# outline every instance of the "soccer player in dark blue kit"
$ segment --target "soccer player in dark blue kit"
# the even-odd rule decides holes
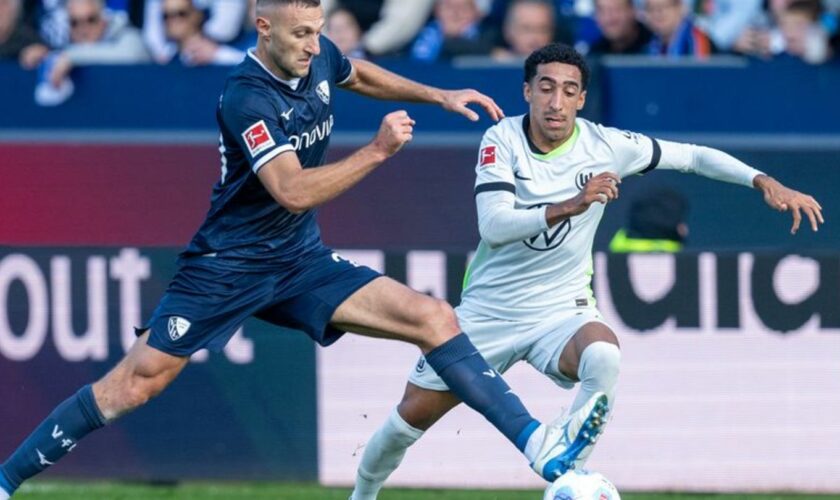
[[[569,429],[562,437],[534,419],[497,373],[491,369],[459,328],[453,310],[445,302],[420,294],[370,269],[346,261],[322,244],[313,210],[353,186],[412,139],[414,121],[402,110],[386,115],[373,141],[340,161],[323,164],[333,124],[331,100],[338,86],[378,99],[433,103],[477,121],[478,115],[466,105],[479,104],[496,121],[504,115],[491,99],[473,90],[445,91],[415,83],[364,61],[348,61],[329,40],[320,35],[324,22],[320,0],[257,0],[258,43],[228,79],[216,113],[220,129],[221,179],[214,187],[208,216],[179,260],[178,271],[147,325],[138,330],[138,341],[112,371],[59,405],[0,467],[0,500],[8,498],[23,482],[59,460],[88,433],[145,404],[175,379],[194,352],[202,348],[221,349],[246,317],[255,316],[272,323],[302,330],[322,346],[331,344],[347,331],[417,344],[431,366],[459,398],[481,413],[550,477],[565,470],[572,458],[566,453],[579,429]]]

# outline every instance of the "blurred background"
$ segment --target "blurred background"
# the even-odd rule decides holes
[[[840,491],[840,233],[834,226],[840,215],[834,191],[840,186],[840,0],[321,0],[328,15],[325,33],[349,56],[369,59],[410,78],[445,88],[471,87],[491,95],[511,117],[528,111],[521,94],[524,56],[551,41],[570,43],[587,56],[594,71],[583,116],[616,127],[723,149],[821,202],[827,223],[818,231],[790,235],[790,216],[769,210],[756,192],[694,176],[661,171],[623,183],[621,198],[609,206],[596,239],[594,285],[600,308],[619,334],[624,354],[618,407],[589,465],[610,477],[621,490]],[[221,174],[214,110],[226,76],[255,42],[253,0],[0,0],[0,400],[16,404],[0,404],[0,456],[8,455],[32,426],[77,387],[104,373],[132,342],[132,327],[149,316],[174,269],[174,258],[204,218],[211,187]],[[249,321],[222,355],[203,354],[157,402],[86,440],[84,447],[49,472],[47,477],[139,479],[250,479],[351,484],[361,447],[401,395],[406,375],[417,359],[413,348],[349,336],[330,350],[319,350],[300,333],[267,328]],[[478,241],[472,194],[477,147],[490,119],[472,123],[434,107],[379,102],[343,92],[335,98],[331,158],[339,158],[371,139],[383,115],[404,107],[418,121],[414,143],[355,188],[319,211],[323,235],[329,245],[422,291],[457,302],[465,266]],[[474,414],[458,409],[413,448],[393,484],[464,487],[540,487],[512,448]],[[540,418],[553,418],[572,398],[526,367],[516,367],[508,379]],[[666,252],[640,255],[627,238],[675,241]]]

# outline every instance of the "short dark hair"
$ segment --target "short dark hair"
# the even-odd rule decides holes
[[[279,6],[288,5],[300,5],[306,7],[317,7],[321,5],[321,0],[257,0],[257,5],[259,8]]]
[[[823,12],[823,8],[821,2],[818,0],[791,0],[785,8],[785,12],[792,13],[801,13],[807,15],[811,20],[815,21],[819,19]]]
[[[582,79],[582,90],[586,90],[589,82],[589,68],[583,56],[573,48],[565,44],[559,43],[552,43],[535,51],[526,59],[524,69],[524,80],[527,84],[533,79],[537,72],[537,65],[555,62],[576,66],[580,71]]]
[[[636,5],[636,1],[634,0],[626,0],[626,5],[636,10],[637,6]],[[597,8],[598,0],[595,0],[594,3]]]

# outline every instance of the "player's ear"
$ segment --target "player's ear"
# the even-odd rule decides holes
[[[270,38],[270,34],[271,26],[270,22],[267,18],[262,16],[257,16],[255,22],[255,24],[259,37],[264,38]]]
[[[585,104],[587,92],[586,90],[585,90],[580,93],[577,105],[577,109],[578,111],[582,110]]]
[[[526,81],[523,85],[523,93],[525,101],[529,103],[531,102],[531,91],[530,84]]]

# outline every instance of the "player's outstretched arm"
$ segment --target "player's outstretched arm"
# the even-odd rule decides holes
[[[788,188],[772,178],[722,151],[708,147],[664,141],[657,141],[661,146],[662,157],[661,162],[662,168],[691,172],[717,180],[753,187],[763,192],[766,203],[778,211],[791,211],[793,218],[791,234],[795,234],[799,229],[803,213],[808,217],[812,230],[817,231],[820,224],[824,222],[820,205],[813,197]]]
[[[498,121],[504,117],[503,111],[491,98],[472,89],[454,90],[445,90],[421,84],[398,75],[368,61],[352,59],[353,71],[348,81],[344,83],[343,87],[363,95],[379,99],[423,103],[436,104],[441,106],[448,111],[458,113],[475,122],[480,118],[477,113],[466,106],[476,104],[482,107],[485,111],[494,121]]]
[[[257,174],[260,180],[276,201],[292,213],[300,213],[318,206],[334,198],[360,181],[388,158],[401,149],[403,145],[412,139],[414,122],[405,111],[397,111],[384,116],[379,130],[373,141],[342,160],[318,167],[303,169],[296,154],[292,151],[282,153],[262,167]]]
[[[771,177],[762,174],[755,177],[753,181],[754,187],[762,192],[765,200],[769,206],[779,211],[791,211],[793,218],[793,223],[791,229],[791,234],[795,234],[799,229],[803,213],[808,217],[812,230],[816,232],[820,224],[824,223],[821,206],[812,196],[790,189]]]

